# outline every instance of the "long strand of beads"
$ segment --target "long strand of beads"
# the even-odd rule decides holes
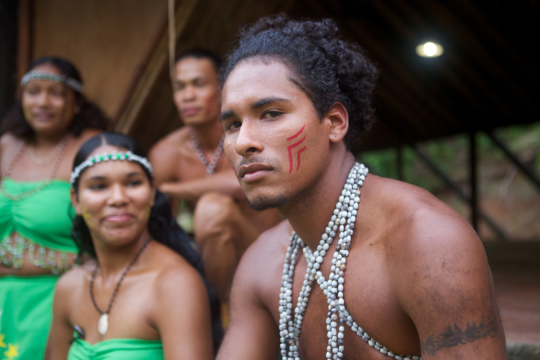
[[[281,354],[289,360],[300,360],[298,352],[298,345],[302,323],[311,290],[311,287],[325,255],[336,234],[337,227],[333,228],[338,224],[345,224],[347,212],[341,211],[342,203],[338,202],[325,232],[322,236],[319,247],[314,254],[314,261],[308,261],[307,270],[302,287],[299,295],[294,317],[292,317],[292,284],[296,262],[296,256],[300,248],[302,247],[307,260],[309,248],[303,244],[302,240],[293,232],[286,256],[284,266],[280,295],[280,321],[279,325]],[[344,190],[349,187],[347,185],[356,178],[357,172],[364,166],[356,163],[349,174]],[[289,350],[287,353],[287,345],[289,345]]]
[[[360,189],[369,170],[357,162],[350,173],[330,221],[315,252],[311,251],[293,231],[285,261],[282,285],[280,296],[280,331],[281,353],[283,357],[289,360],[299,360],[298,345],[302,322],[313,281],[316,280],[327,297],[329,306],[328,317],[326,321],[328,333],[327,359],[339,360],[343,358],[343,351],[344,325],[346,324],[366,342],[380,352],[398,360],[420,360],[420,356],[404,355],[396,355],[368,335],[354,320],[346,308],[344,298],[344,273],[346,269],[346,264],[360,200]],[[295,311],[294,321],[291,315],[292,307],[292,283],[298,248],[302,248],[307,261],[307,271]],[[328,282],[319,269],[329,248],[335,237],[339,230],[338,245],[333,255],[331,271]],[[290,345],[287,353],[287,340]]]

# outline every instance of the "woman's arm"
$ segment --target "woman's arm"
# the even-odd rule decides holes
[[[188,264],[181,263],[176,266],[169,266],[159,275],[155,284],[154,299],[155,304],[153,316],[154,324],[160,334],[164,350],[164,356],[166,360],[180,359],[207,360],[213,359],[213,352],[210,307],[206,288],[200,275]]]
[[[75,274],[72,273],[78,270],[73,270],[61,277],[56,286],[53,305],[53,319],[44,360],[66,360],[70,345],[70,341],[73,337],[73,329],[68,320],[68,317],[71,310],[70,304],[73,291],[73,278]]]

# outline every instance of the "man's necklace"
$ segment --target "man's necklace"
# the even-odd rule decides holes
[[[204,153],[204,152],[200,146],[199,142],[197,141],[195,133],[192,130],[189,135],[195,148],[197,154],[201,162],[206,169],[207,177],[213,175],[215,171],[215,167],[222,153],[224,144],[224,135],[222,136],[213,156],[212,160],[209,162]]]
[[[97,305],[94,298],[93,290],[93,286],[96,275],[99,268],[99,263],[97,263],[92,275],[90,283],[90,296],[93,304],[95,308],[101,314],[98,324],[98,331],[103,337],[107,333],[109,325],[108,317],[114,300],[120,286],[125,276],[130,269],[142,253],[149,243],[152,237],[148,238],[132,260],[128,265],[122,274],[115,288],[114,289],[106,311],[102,311]]]
[[[398,360],[420,360],[420,356],[396,355],[373,339],[355,322],[345,306],[344,295],[344,275],[360,199],[360,189],[369,170],[363,165],[356,162],[351,170],[327,227],[315,252],[311,251],[293,230],[286,254],[281,285],[279,305],[280,317],[279,325],[281,354],[285,360],[300,360],[299,353],[299,342],[302,324],[313,283],[317,281],[328,300],[328,316],[326,321],[328,334],[327,359],[339,360],[343,358],[344,347],[343,338],[346,324],[365,341],[371,346],[383,353]],[[294,272],[300,247],[303,251],[307,262],[307,270],[293,315],[292,295]],[[339,235],[338,245],[333,255],[331,272],[327,281],[319,269],[338,231]]]

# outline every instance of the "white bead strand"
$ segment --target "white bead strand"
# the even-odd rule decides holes
[[[287,250],[280,293],[280,344],[282,357],[287,360],[299,360],[299,341],[302,322],[314,280],[318,283],[328,300],[329,308],[328,317],[326,321],[328,334],[327,359],[338,360],[343,358],[343,350],[344,324],[346,324],[365,341],[371,346],[382,353],[398,360],[420,360],[420,356],[397,355],[371,338],[353,319],[346,308],[344,298],[344,275],[358,209],[360,201],[360,189],[369,170],[362,165],[355,163],[347,179],[332,216],[317,248],[313,254],[294,231],[291,237],[290,244]],[[301,247],[307,260],[307,269],[302,288],[299,294],[297,305],[292,316],[292,285],[298,252]],[[333,255],[331,271],[327,282],[320,269],[325,256],[337,233],[339,236],[338,245]]]

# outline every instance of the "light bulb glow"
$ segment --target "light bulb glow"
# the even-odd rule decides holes
[[[441,55],[444,51],[444,50],[442,46],[436,43],[432,42],[428,42],[419,45],[416,47],[416,51],[419,56],[426,57],[436,57]]]

